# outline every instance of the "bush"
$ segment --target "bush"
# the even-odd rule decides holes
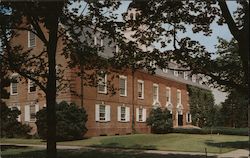
[[[0,126],[1,130],[1,138],[4,137],[10,138],[19,137],[27,137],[31,129],[32,128],[27,125],[24,125],[19,122],[18,121],[17,119],[18,117],[21,113],[17,108],[13,109],[8,108],[7,106],[2,104],[1,106],[0,104],[1,118]]]
[[[248,134],[248,129],[246,128],[236,128],[220,127],[211,127],[213,128],[208,127],[206,128],[199,129],[193,128],[175,128],[173,129],[173,133],[177,133],[194,134],[214,134],[231,135],[236,135],[247,136]]]
[[[151,126],[151,129],[152,133],[161,134],[168,133],[172,131],[173,124],[172,123],[172,118],[170,112],[166,109],[162,110],[161,108],[155,108],[157,109],[152,109],[148,118],[147,119],[147,125]]]
[[[68,104],[68,103],[64,101],[56,105],[56,123],[57,121],[56,128],[56,140],[58,141],[73,140],[82,139],[84,135],[87,131],[87,129],[85,125],[87,121],[87,116],[86,112],[84,108],[80,108],[75,104],[74,103]],[[46,140],[47,138],[47,123],[46,108],[41,109],[36,115],[37,120],[36,121],[37,128],[38,130],[38,134],[41,138]]]

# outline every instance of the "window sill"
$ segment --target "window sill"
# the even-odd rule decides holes
[[[127,95],[121,95],[120,93],[120,97],[127,97]]]
[[[13,94],[10,94],[10,96],[17,96],[19,94],[17,93]]]
[[[144,100],[144,97],[138,97],[138,99],[143,100]]]
[[[107,92],[98,91],[98,94],[107,94]]]
[[[100,120],[95,122],[103,123],[107,123],[111,121]]]

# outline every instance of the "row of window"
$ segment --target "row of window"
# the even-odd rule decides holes
[[[103,75],[99,75],[98,80],[98,85],[97,89],[98,93],[102,93],[106,94],[107,92],[107,74],[101,74]],[[127,96],[127,77],[122,75],[119,78],[119,92],[120,96]],[[142,80],[138,80],[137,83],[137,94],[139,99],[144,99],[144,81]],[[159,101],[159,85],[154,83],[153,86],[153,101]],[[166,87],[166,101],[169,103],[171,103],[171,89],[170,87]],[[177,104],[181,104],[181,90],[177,90]]]
[[[12,79],[10,86],[10,94],[13,95],[17,95],[18,93],[18,75],[14,74],[13,76],[12,74],[12,78],[11,81]],[[28,93],[31,93],[36,91],[36,85],[34,81],[30,80],[28,80]]]
[[[98,104],[96,104],[95,109],[95,120],[99,122],[109,122],[111,119],[111,110],[110,105]],[[130,107],[122,106],[118,106],[117,109],[117,120],[120,122],[129,122],[130,120]],[[146,122],[146,109],[144,108],[136,108],[136,121],[139,122]]]
[[[25,105],[24,108],[24,121],[27,122],[35,122],[36,120],[36,116],[35,118],[36,112],[40,111],[39,110],[39,105],[37,104],[33,104],[29,105]],[[21,110],[19,105],[13,105],[15,106],[10,106],[11,109],[18,108],[16,109]],[[19,123],[21,120],[20,114],[17,119],[18,119]]]

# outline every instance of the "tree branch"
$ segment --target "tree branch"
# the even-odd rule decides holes
[[[240,38],[240,32],[236,25],[236,24],[234,20],[231,15],[225,0],[218,0],[219,5],[221,9],[222,14],[225,19],[227,24],[228,24],[228,27],[231,33],[238,42]]]

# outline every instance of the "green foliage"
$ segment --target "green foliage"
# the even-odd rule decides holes
[[[192,134],[215,134],[230,135],[234,135],[247,136],[248,134],[248,129],[246,128],[236,128],[220,127],[215,127],[209,128],[205,127],[207,128],[195,129],[197,128],[175,128],[173,129],[173,133],[177,133]]]
[[[0,124],[1,130],[1,138],[4,137],[12,138],[15,137],[27,137],[28,135],[28,131],[29,133],[31,129],[29,126],[25,125],[22,125],[17,119],[19,114],[20,116],[21,112],[16,108],[12,110],[5,105],[1,104],[0,106],[1,116],[1,120]]]
[[[215,124],[215,117],[216,111],[214,103],[214,97],[211,91],[206,90],[202,89],[192,86],[188,86],[189,97],[190,111],[190,112],[192,116],[192,123],[200,127],[209,126],[214,126]]]
[[[87,131],[86,125],[87,119],[87,115],[85,109],[81,108],[80,108],[75,104],[74,103],[68,104],[68,103],[64,101],[56,105],[56,140],[58,141],[67,140],[71,140],[82,139],[84,135]],[[38,133],[41,138],[43,139],[47,139],[47,118],[46,113],[47,109],[43,107],[43,109],[39,111],[36,115],[37,121],[36,119],[36,124],[38,129]]]
[[[238,128],[247,127],[248,125],[248,111],[246,110],[248,107],[248,97],[246,94],[242,94],[234,90],[235,91],[231,91],[226,100],[221,104],[222,106],[220,110],[219,109],[219,114],[220,118],[217,118],[220,120],[220,124],[218,125],[229,127],[233,127]]]
[[[147,125],[151,126],[151,129],[153,133],[161,134],[166,133],[168,133],[172,131],[173,124],[172,123],[172,117],[170,113],[171,112],[166,109],[162,110],[161,108],[155,108],[157,109],[152,109],[148,118],[147,119]]]

